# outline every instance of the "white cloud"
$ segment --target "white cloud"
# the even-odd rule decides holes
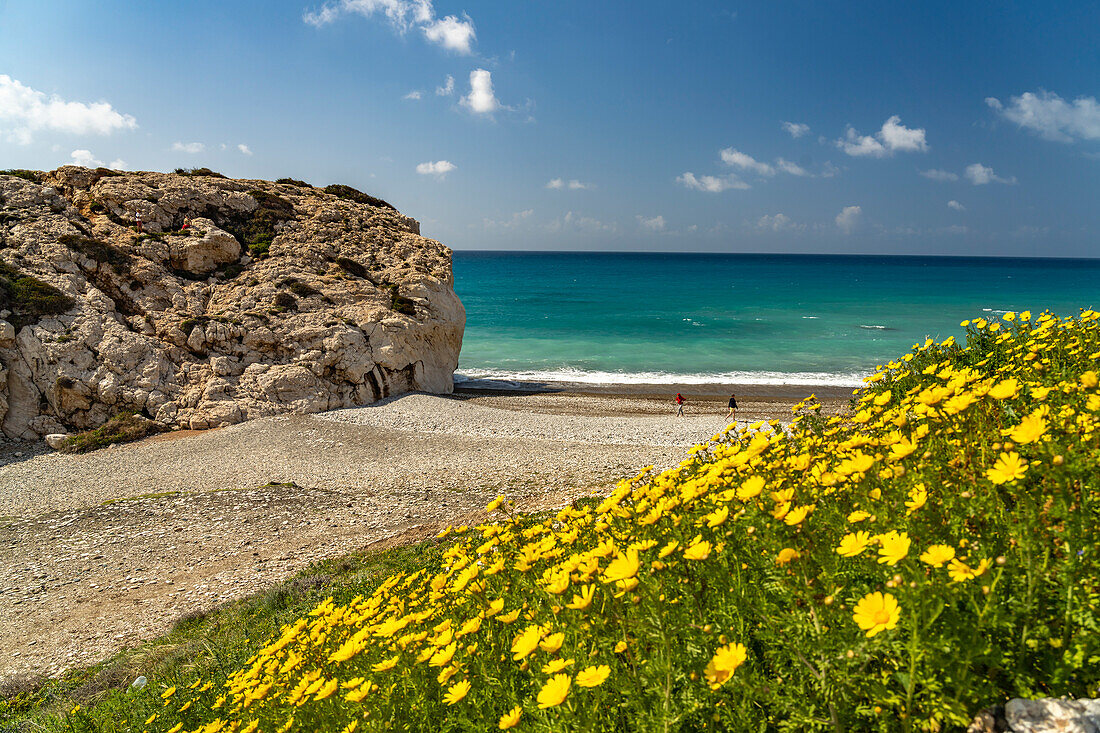
[[[547,225],[547,229],[552,232],[556,232],[564,230],[572,230],[593,233],[614,233],[618,231],[618,224],[614,222],[603,222],[594,218],[581,216],[569,210],[563,217],[554,220]]]
[[[894,115],[887,120],[879,131],[872,136],[860,135],[851,125],[847,129],[845,138],[836,141],[836,146],[852,157],[866,156],[875,157],[888,157],[897,152],[923,152],[929,149],[926,140],[926,131],[922,128],[908,128],[901,124],[899,116]]]
[[[797,164],[779,157],[773,164],[758,160],[743,152],[730,147],[720,150],[720,159],[725,165],[767,177],[775,176],[778,171],[797,176],[810,176],[813,175]],[[691,172],[686,172],[675,179],[676,181],[691,189],[715,193],[730,189],[747,189],[751,186],[732,173],[724,176],[696,175]]]
[[[447,75],[444,84],[436,88],[435,93],[438,96],[449,96],[454,92],[455,82],[453,75]]]
[[[385,16],[397,32],[403,34],[414,28],[420,29],[428,41],[449,50],[468,55],[472,52],[471,45],[477,39],[472,20],[468,16],[461,20],[453,15],[437,18],[431,0],[336,0],[325,4],[318,10],[307,11],[303,15],[303,21],[318,28],[334,22],[345,14],[356,14],[369,18],[379,14]]]
[[[809,133],[810,131],[810,125],[785,121],[782,124],[782,128],[794,138],[799,138]]]
[[[247,156],[253,155],[253,153],[248,146],[242,143],[237,145],[239,152]]]
[[[836,216],[835,221],[840,230],[846,234],[851,234],[859,225],[862,215],[862,210],[860,206],[847,206]]]
[[[1100,104],[1095,97],[1078,97],[1071,104],[1056,94],[1040,90],[1038,94],[1027,92],[1020,96],[1011,97],[1009,104],[1005,107],[998,99],[991,97],[985,100],[987,104],[1007,119],[1024,128],[1030,129],[1045,139],[1069,143],[1078,140],[1100,140]]]
[[[103,162],[95,158],[91,151],[84,149],[76,149],[71,152],[71,156],[73,164],[89,168],[93,168],[103,166]]]
[[[776,158],[776,165],[778,169],[791,175],[800,176],[808,176],[811,174],[800,166],[794,163],[781,158]]]
[[[502,107],[494,94],[490,71],[483,69],[477,69],[470,72],[470,82],[471,92],[460,100],[461,104],[477,114],[491,114]]]
[[[172,144],[172,150],[178,152],[182,152],[190,154],[197,154],[203,152],[205,149],[205,145],[200,142],[193,142],[185,143],[177,141]]]
[[[956,200],[950,200],[947,204],[948,207],[954,210],[962,212],[966,210],[962,204]]]
[[[900,117],[896,115],[891,117],[886,121],[878,134],[887,149],[891,152],[923,152],[929,150],[925,138],[926,134],[924,128],[907,128],[900,123]]]
[[[749,189],[750,185],[742,181],[736,176],[731,174],[719,177],[704,175],[696,177],[692,172],[687,172],[676,178],[676,182],[683,184],[686,188],[707,192],[716,193],[731,189]]]
[[[422,92],[418,90],[413,90],[408,93],[401,98],[407,100],[420,100],[422,97]]]
[[[456,169],[456,165],[446,160],[439,160],[439,161],[419,163],[416,167],[416,173],[423,175],[434,175],[441,179],[448,173]]]
[[[960,178],[957,174],[948,171],[936,169],[928,169],[930,170],[920,171],[920,175],[925,177],[931,180],[944,182],[949,181],[956,181]]]
[[[486,229],[510,229],[516,227],[531,217],[534,213],[534,209],[529,209],[513,213],[510,218],[502,220],[494,220],[487,218],[483,218],[483,224]]]
[[[115,170],[129,170],[128,164],[124,160],[120,159],[116,159],[111,161],[108,165],[109,168]]]
[[[582,182],[576,179],[570,179],[568,182],[561,178],[555,178],[547,182],[546,188],[551,189],[563,189],[567,188],[571,190],[581,190],[593,188],[593,184]]]
[[[991,167],[986,166],[980,163],[975,163],[968,166],[965,170],[965,177],[974,185],[984,185],[993,182],[1005,184],[1016,184],[1016,177],[1004,178],[996,175]]]
[[[405,32],[414,24],[421,24],[431,22],[435,16],[430,0],[338,0],[337,2],[327,3],[318,11],[308,11],[302,17],[305,22],[318,27],[331,23],[345,13],[354,13],[367,17],[380,13],[384,14],[399,31]]]
[[[797,224],[784,214],[778,213],[774,215],[765,215],[760,218],[757,223],[757,229],[776,232],[791,231],[803,230],[805,225]]]
[[[721,159],[725,164],[747,170],[750,170],[765,176],[773,176],[775,173],[775,168],[769,164],[758,161],[746,154],[731,148],[733,147],[720,150]]]
[[[658,215],[654,217],[649,218],[639,215],[636,218],[641,226],[646,229],[654,232],[663,231],[666,227],[666,221],[662,215]]]
[[[460,20],[455,16],[447,16],[423,26],[423,33],[428,40],[446,49],[465,55],[472,54],[471,45],[476,38],[472,21],[468,18]]]
[[[857,157],[865,156],[882,157],[887,155],[886,147],[873,136],[860,136],[853,127],[848,127],[845,139],[836,141],[836,145],[850,156]]]
[[[7,75],[0,74],[0,125],[6,128],[6,138],[10,141],[25,145],[33,141],[34,134],[40,131],[59,132],[78,135],[92,134],[108,135],[116,130],[137,128],[136,119],[130,115],[119,113],[108,103],[103,101],[94,103],[68,102],[56,95],[49,96],[23,84]]]

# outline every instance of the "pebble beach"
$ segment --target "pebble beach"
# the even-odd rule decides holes
[[[264,590],[319,560],[397,538],[421,539],[451,522],[476,521],[493,495],[507,493],[523,511],[554,508],[582,495],[605,492],[614,482],[651,463],[662,469],[679,463],[693,444],[706,441],[726,427],[724,387],[572,391],[544,386],[527,390],[460,390],[449,396],[410,394],[362,407],[317,414],[264,418],[216,430],[175,432],[82,455],[62,455],[37,444],[8,445],[0,454],[0,613],[8,622],[0,626],[0,677],[23,673],[56,675],[70,667],[93,663],[126,646],[165,633],[180,616]],[[738,426],[765,419],[789,420],[791,405],[815,390],[811,387],[739,387]],[[817,391],[829,412],[842,408],[851,390]],[[683,418],[675,416],[671,397],[678,390],[688,398]]]

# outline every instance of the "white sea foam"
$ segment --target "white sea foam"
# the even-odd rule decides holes
[[[469,388],[524,389],[532,383],[549,383],[571,385],[635,385],[694,384],[820,385],[844,387],[862,387],[867,373],[858,372],[843,373],[811,372],[740,371],[717,373],[674,374],[665,372],[624,372],[590,371],[562,368],[554,370],[528,370],[468,369],[454,375],[455,384]]]
[[[860,324],[860,328],[864,329],[875,330],[888,330],[888,327],[884,325],[870,324]]]

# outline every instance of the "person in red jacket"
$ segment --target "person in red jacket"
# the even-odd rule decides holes
[[[676,414],[681,417],[684,417],[683,407],[685,400],[681,393],[677,393],[675,397],[675,402],[677,406],[677,410]]]

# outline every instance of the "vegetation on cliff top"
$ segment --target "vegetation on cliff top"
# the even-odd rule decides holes
[[[167,675],[125,698],[124,710],[150,730],[622,730],[939,730],[964,726],[978,709],[1011,697],[1096,695],[1100,676],[1100,392],[1095,365],[1100,356],[1100,314],[1088,311],[1075,321],[1008,313],[1003,323],[973,322],[966,347],[928,342],[876,373],[847,416],[821,419],[812,400],[800,405],[789,429],[759,422],[743,433],[731,430],[695,447],[679,466],[656,476],[647,467],[602,501],[579,502],[550,517],[514,515],[445,533],[451,544],[434,561],[363,585],[361,595],[335,594],[260,643],[246,663],[200,677]],[[95,707],[68,716],[73,727],[111,728]],[[502,496],[486,509],[509,510]]]
[[[350,186],[339,184],[332,184],[323,189],[324,192],[349,201],[392,210],[396,211],[395,207],[383,200],[360,191]]]
[[[0,175],[7,175],[21,178],[36,183],[41,183],[43,176],[43,172],[24,169],[5,169],[0,171]]]
[[[192,177],[202,176],[220,178],[224,179],[228,177],[222,174],[205,167],[201,167],[199,168],[177,168],[173,170],[175,174]]]

